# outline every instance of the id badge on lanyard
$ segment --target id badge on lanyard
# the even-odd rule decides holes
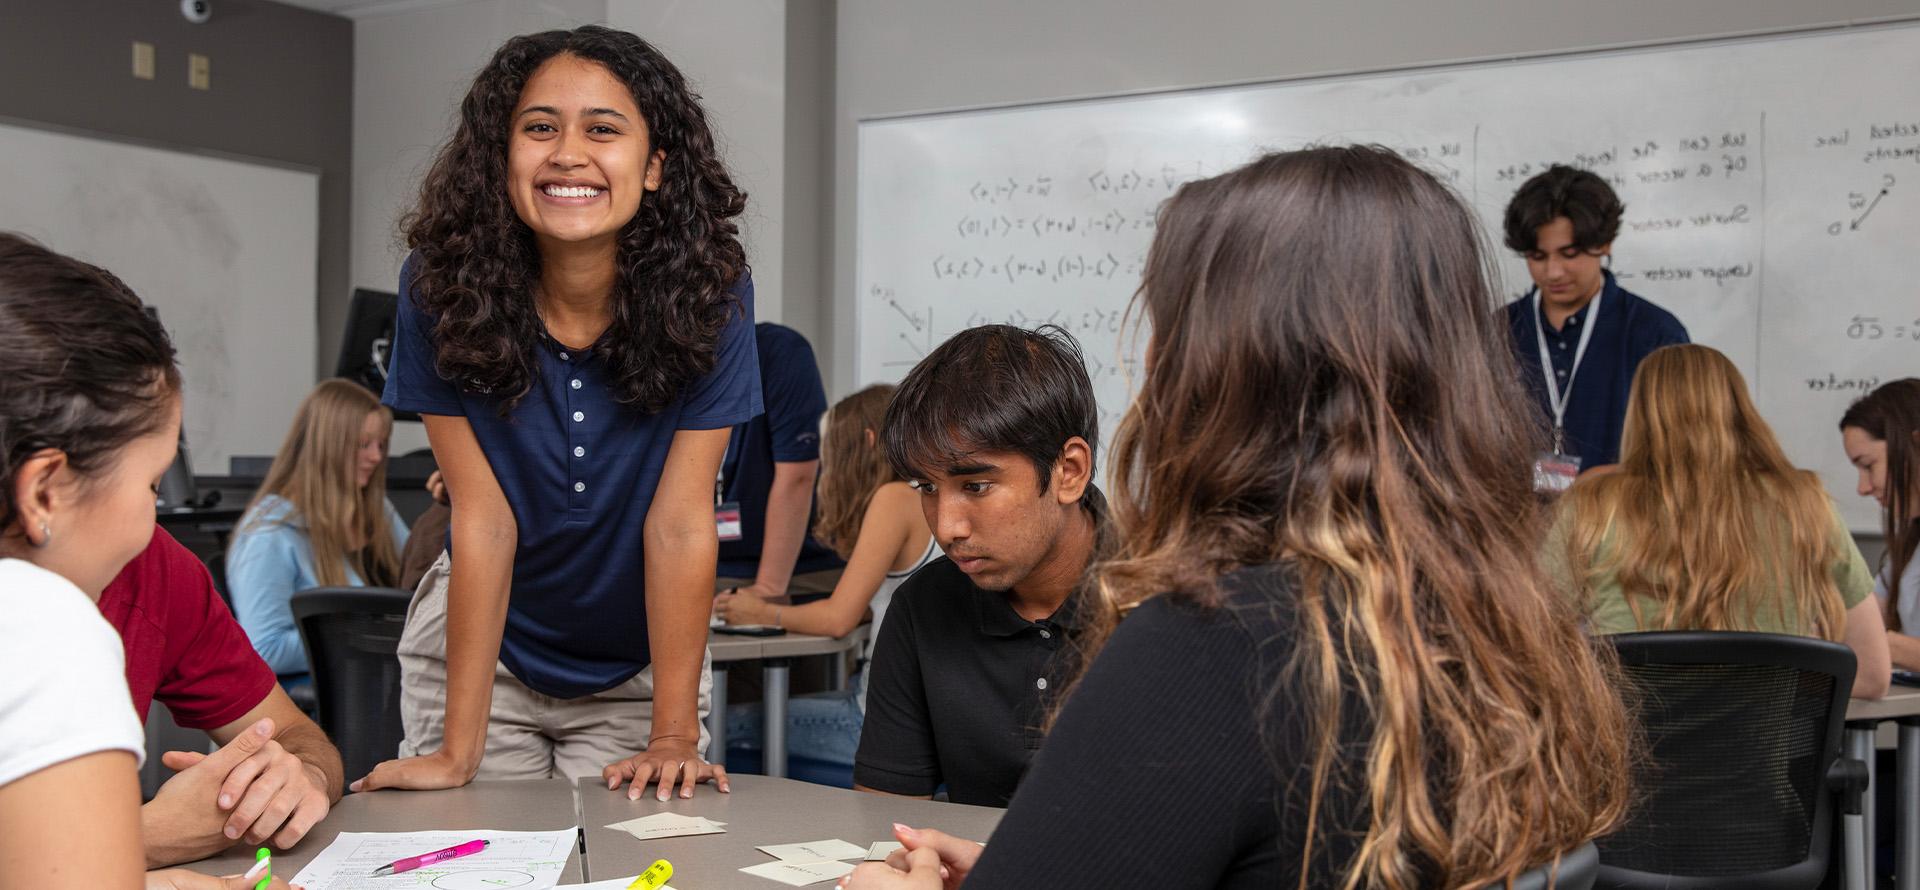
[[[1555,495],[1562,493],[1572,486],[1580,471],[1582,460],[1579,456],[1567,453],[1564,428],[1564,420],[1569,400],[1598,318],[1604,288],[1590,303],[1585,327],[1581,333],[1564,390],[1555,381],[1550,351],[1544,333],[1540,328],[1541,296],[1536,288],[1532,305],[1539,359],[1546,386],[1553,423],[1552,451],[1537,454],[1533,467],[1533,482],[1537,493]]]

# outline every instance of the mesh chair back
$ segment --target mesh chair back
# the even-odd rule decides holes
[[[1645,756],[1636,779],[1637,797],[1627,825],[1599,842],[1602,887],[1740,888],[1814,887],[1827,870],[1834,799],[1825,779],[1838,754],[1855,659],[1846,647],[1812,638],[1732,632],[1658,632],[1614,636],[1626,678],[1625,696],[1645,735]]]
[[[311,667],[321,726],[340,748],[348,781],[366,775],[377,763],[394,758],[403,734],[399,708],[400,668],[396,653],[412,594],[392,588],[317,588],[294,594],[290,603]]]

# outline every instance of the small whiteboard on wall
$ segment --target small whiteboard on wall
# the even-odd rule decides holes
[[[1737,362],[1795,463],[1820,472],[1854,530],[1878,529],[1876,506],[1859,496],[1835,426],[1846,405],[1881,381],[1920,374],[1920,289],[1911,264],[1920,233],[1920,26],[1902,24],[1653,48],[867,121],[860,125],[855,369],[861,382],[897,379],[932,347],[959,329],[988,322],[1063,325],[1083,341],[1108,432],[1125,407],[1139,343],[1121,343],[1120,316],[1137,286],[1158,205],[1184,181],[1225,171],[1264,151],[1322,143],[1380,142],[1450,181],[1475,206],[1502,265],[1504,299],[1516,298],[1531,284],[1520,261],[1498,244],[1502,212],[1520,182],[1555,162],[1586,167],[1610,180],[1628,207],[1612,262],[1624,285],[1679,315],[1695,341],[1719,348]]]
[[[197,472],[225,474],[229,456],[275,454],[298,405],[314,383],[318,265],[318,173],[134,145],[0,123],[0,229],[22,233],[55,250],[110,269],[156,310],[178,349],[185,387],[184,427]]]

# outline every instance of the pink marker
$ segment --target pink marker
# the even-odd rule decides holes
[[[455,858],[481,852],[491,843],[486,840],[473,840],[446,849],[397,860],[374,871],[373,876],[384,876],[402,873],[422,867]]]

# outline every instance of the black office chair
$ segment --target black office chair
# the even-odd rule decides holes
[[[1613,636],[1626,676],[1624,695],[1644,731],[1646,756],[1637,777],[1637,796],[1625,827],[1597,841],[1601,861],[1596,887],[1606,890],[1813,889],[1821,884],[1833,855],[1836,799],[1846,794],[1848,811],[1858,812],[1865,767],[1840,757],[1842,729],[1856,666],[1854,654],[1844,646],[1812,638],[1753,633],[1683,631],[1628,634]]]
[[[1496,884],[1482,890],[1592,890],[1599,865],[1599,854],[1594,844],[1589,842],[1561,856],[1557,862],[1544,863],[1522,874],[1510,884]]]
[[[365,775],[378,763],[395,758],[403,733],[399,709],[400,668],[396,653],[411,595],[403,590],[375,587],[324,587],[298,592],[291,598],[291,608],[312,669],[313,687],[319,710],[318,722],[340,749],[349,781]]]

